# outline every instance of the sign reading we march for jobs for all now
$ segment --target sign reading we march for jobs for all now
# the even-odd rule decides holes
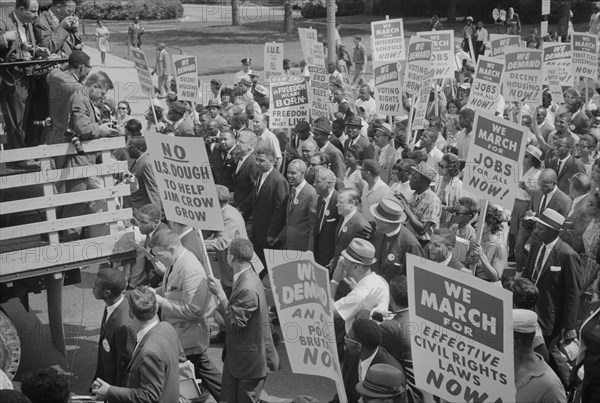
[[[479,56],[476,72],[469,97],[467,107],[491,113],[495,112],[499,98],[500,100],[501,92],[500,94],[502,76],[504,67],[504,63],[501,59],[483,56]]]
[[[224,229],[223,218],[205,145],[204,139],[196,137],[175,137],[158,134],[152,134],[145,137],[147,142],[149,155],[151,159],[165,214],[168,220],[191,226],[199,229],[220,231]]]
[[[184,100],[194,102],[198,102],[199,98],[199,89],[198,78],[197,61],[195,56],[174,55],[172,57],[175,70],[175,74],[177,86],[177,96],[179,100]]]
[[[132,48],[132,53],[134,58],[134,62],[138,76],[141,91],[146,95],[150,97],[154,97],[155,93],[154,88],[147,61],[144,53],[140,50]]]
[[[431,53],[431,64],[427,67],[434,68],[434,79],[454,79],[455,62],[454,49],[454,31],[449,30],[447,31],[435,31],[417,32],[417,36],[421,38],[430,40],[432,42]]]

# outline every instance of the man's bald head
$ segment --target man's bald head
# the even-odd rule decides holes
[[[556,172],[552,169],[544,169],[540,174],[538,179],[538,183],[541,193],[545,195],[551,193],[555,189],[557,182],[557,176]]]

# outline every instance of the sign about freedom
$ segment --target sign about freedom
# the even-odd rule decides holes
[[[294,128],[297,122],[301,120],[308,121],[309,103],[306,81],[295,83],[279,83],[271,85],[270,99],[272,123],[272,127],[276,127],[284,129],[290,129]]]
[[[213,230],[220,231],[224,230],[222,214],[211,169],[203,139],[192,137],[176,137],[157,135],[146,136],[148,152],[152,162],[166,217],[169,220],[204,230]]]
[[[517,124],[492,115],[476,111],[473,125],[474,131],[466,160],[466,169],[463,181],[464,191],[469,192],[476,197],[492,200],[497,204],[509,210],[513,208],[514,201],[518,193],[518,184],[521,173],[520,169],[524,157],[527,136],[525,128]]]
[[[404,40],[403,19],[393,19],[373,22],[371,23],[373,51],[373,62],[395,62],[406,59],[406,53]]]
[[[272,285],[275,302],[291,367],[292,373],[322,376],[337,381],[341,379],[335,336],[333,310],[329,287],[329,274],[327,269],[315,263],[312,253],[280,250],[265,250],[269,276]]]
[[[138,49],[132,48],[132,53],[134,58],[134,62],[138,76],[141,91],[149,97],[154,97],[155,94],[149,67],[144,52]]]
[[[197,64],[196,56],[190,56],[174,55],[172,57],[175,69],[175,74],[177,86],[177,91],[178,99],[187,101],[196,102],[199,100],[198,93],[199,90]]]
[[[559,77],[564,86],[572,86],[574,83],[572,59],[572,50],[571,43],[561,43],[543,42],[544,84],[547,84],[548,69],[554,67],[559,75]]]
[[[504,289],[468,274],[459,273],[443,265],[409,254],[407,258],[407,271],[410,324],[417,331],[411,332],[411,348],[413,357],[414,375],[417,387],[450,402],[514,402],[516,395],[513,361],[512,294]]]
[[[543,81],[542,66],[543,51],[539,50],[511,47],[505,47],[505,71],[503,75],[503,96],[506,102],[533,103],[537,105],[542,105],[542,85]]]
[[[478,62],[475,76],[473,82],[467,106],[477,110],[492,113],[496,110],[496,103],[500,98],[501,81],[504,67],[504,62],[500,59],[490,57],[480,56]]]
[[[431,41],[432,43],[431,65],[429,67],[434,69],[434,79],[454,79],[455,60],[453,44],[454,44],[454,31],[449,30],[447,31],[434,31],[418,32],[417,36]]]
[[[578,32],[572,34],[572,49],[573,71],[575,76],[582,77],[594,80],[598,78],[598,40],[598,35]]]
[[[491,56],[498,58],[504,58],[504,48],[510,46],[514,46],[519,47],[521,44],[521,36],[517,35],[490,34],[490,40]]]
[[[271,82],[271,77],[274,76],[283,75],[283,43],[267,42],[269,43],[265,43],[264,52],[264,80],[267,84]]]
[[[426,73],[431,64],[432,42],[426,39],[422,39],[418,37],[412,36],[408,46],[408,59],[406,64],[406,68],[403,87],[406,94],[414,95],[420,92],[420,88]]]

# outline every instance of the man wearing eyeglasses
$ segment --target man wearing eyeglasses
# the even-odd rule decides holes
[[[69,56],[75,49],[81,49],[83,40],[79,29],[79,19],[75,14],[76,3],[72,0],[53,0],[50,9],[42,13],[35,23],[35,30],[39,45],[47,47],[51,52],[65,56]]]
[[[555,157],[549,160],[547,164],[547,167],[554,170],[557,174],[557,185],[560,190],[566,194],[569,192],[569,179],[577,173],[586,173],[585,167],[583,165],[579,160],[574,158],[571,154],[575,144],[575,140],[570,136],[561,136],[556,139],[553,145]]]

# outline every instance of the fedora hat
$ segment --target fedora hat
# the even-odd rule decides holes
[[[240,83],[248,86],[252,86],[252,83],[249,77],[250,76],[245,75],[240,79]]]
[[[387,364],[374,364],[366,371],[365,379],[356,385],[356,391],[361,395],[373,398],[393,398],[407,391],[405,373],[394,366]]]
[[[206,107],[209,108],[214,107],[221,108],[221,105],[218,99],[210,99]]]
[[[392,129],[390,125],[388,123],[384,123],[380,126],[382,127],[377,128],[376,133],[378,133],[380,132],[385,135],[391,138],[393,137],[392,133]]]
[[[527,146],[525,151],[533,157],[542,162],[542,151],[538,148],[530,144],[530,145]]]
[[[540,215],[540,217],[533,217],[533,220],[536,222],[551,228],[557,231],[561,231],[566,218],[561,215],[561,214],[554,210],[547,207]]]
[[[348,260],[355,263],[368,266],[373,264],[376,262],[375,253],[375,247],[369,242],[363,239],[359,238],[354,238],[351,242],[347,248],[341,252],[341,255]]]
[[[385,222],[390,223],[400,223],[406,221],[406,215],[402,206],[395,198],[389,197],[385,197],[378,203],[370,206],[370,211],[373,217]]]
[[[429,180],[431,182],[436,182],[437,177],[437,173],[436,170],[429,166],[426,162],[422,161],[416,166],[411,167],[414,171],[419,173]]]
[[[317,121],[313,126],[313,132],[319,131],[322,132],[329,134],[331,133],[331,124],[328,118],[322,118]]]
[[[353,115],[347,119],[346,126],[362,127],[362,121],[360,117]]]

